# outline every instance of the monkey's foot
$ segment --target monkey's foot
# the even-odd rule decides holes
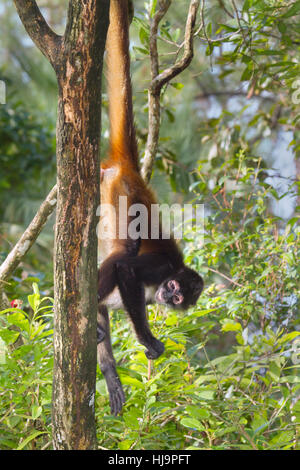
[[[155,338],[153,338],[150,344],[145,345],[147,349],[146,348],[145,354],[148,359],[155,359],[159,357],[164,351],[165,348],[163,343]]]
[[[115,416],[120,413],[125,402],[125,395],[119,378],[115,370],[110,370],[106,372],[105,377],[109,394],[111,413]]]

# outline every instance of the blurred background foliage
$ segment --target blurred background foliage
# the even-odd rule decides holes
[[[122,417],[111,417],[104,382],[99,371],[97,386],[96,412],[100,445],[105,448],[126,449],[298,449],[300,412],[299,341],[299,269],[300,79],[300,2],[277,0],[216,0],[209,2],[202,0],[198,19],[194,58],[189,68],[163,90],[161,133],[152,182],[161,202],[205,204],[204,230],[193,226],[187,230],[182,244],[187,261],[204,275],[206,288],[196,307],[183,315],[156,307],[148,309],[156,333],[166,344],[166,353],[153,364],[150,378],[146,359],[121,311],[112,316],[112,341],[128,399]],[[57,88],[54,74],[46,60],[29,40],[10,1],[3,0],[0,7],[0,79],[6,83],[6,105],[0,105],[0,260],[4,259],[33,216],[55,181],[55,125]],[[51,348],[51,321],[53,217],[6,287],[9,298],[23,301],[23,307],[1,315],[0,342],[0,448],[51,448],[50,423],[52,353]],[[131,27],[132,76],[136,125],[142,159],[147,134],[147,89],[149,82],[149,16],[158,2],[135,0],[135,15]],[[160,27],[158,40],[161,70],[173,63],[180,53],[189,1],[174,1]],[[42,0],[37,2],[54,29],[60,34],[64,29],[67,1]],[[108,144],[107,98],[104,82],[102,130],[102,156]]]

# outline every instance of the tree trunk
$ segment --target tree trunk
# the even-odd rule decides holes
[[[57,35],[48,25],[34,0],[14,0],[20,18],[30,37],[56,70],[59,88],[57,131],[57,216],[56,220],[54,281],[55,295],[53,406],[53,440],[55,449],[93,449],[97,448],[94,412],[96,369],[97,270],[96,210],[99,203],[99,182],[100,178],[99,153],[101,106],[101,79],[104,51],[109,19],[109,0],[69,0],[68,18],[64,36]],[[26,247],[33,238],[30,233],[30,240],[25,240]],[[24,253],[23,239],[21,247]]]
[[[57,183],[58,189],[56,222],[54,276],[55,303],[54,343],[53,414],[53,440],[55,449],[96,449],[96,437],[94,417],[94,409],[96,368],[97,268],[96,210],[99,203],[99,150],[101,103],[101,84],[102,62],[108,23],[109,1],[105,0],[72,0],[69,4],[68,21],[60,58],[55,65],[59,86],[57,133]]]
[[[57,133],[57,217],[55,243],[55,310],[53,406],[53,437],[55,449],[96,449],[96,435],[94,419],[94,408],[96,365],[97,263],[96,210],[99,200],[99,164],[98,160],[100,129],[102,62],[109,19],[109,0],[69,0],[68,20],[64,36],[59,36],[49,27],[34,0],[14,0],[19,15],[29,35],[55,69],[59,86]],[[142,173],[146,180],[150,178],[159,136],[160,91],[163,86],[186,68],[192,60],[195,22],[200,0],[191,0],[186,24],[183,56],[170,67],[160,73],[157,50],[157,32],[158,24],[171,4],[171,0],[160,1],[152,22],[150,44],[152,79],[149,91],[149,132],[145,157]],[[128,0],[132,16],[132,0]],[[30,232],[30,243],[35,235]],[[8,269],[14,260],[10,257]]]

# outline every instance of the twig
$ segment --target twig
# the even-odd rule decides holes
[[[0,288],[0,311],[4,310],[10,307],[9,299],[8,298],[4,291],[3,291],[1,287]]]
[[[208,268],[208,270],[213,272],[217,274],[226,279],[233,284],[238,286],[241,287],[245,287],[222,273],[218,271],[211,268]]]
[[[162,0],[159,3],[159,8],[150,21],[150,40],[149,45],[150,55],[151,77],[152,81],[148,91],[148,134],[143,166],[141,170],[141,173],[144,179],[148,182],[151,176],[154,161],[157,150],[159,134],[160,120],[160,90],[155,93],[152,89],[152,84],[153,82],[159,74],[159,61],[157,45],[157,36],[159,23],[166,13],[171,3],[171,0],[162,1]]]
[[[248,93],[242,90],[219,90],[217,91],[207,91],[195,96],[195,100],[199,100],[207,98],[216,96],[217,97],[228,96],[229,98],[237,96],[242,96],[247,97]],[[274,102],[275,101],[275,97],[266,96],[258,95],[253,95],[253,98],[260,99],[266,101]]]
[[[62,41],[62,37],[56,34],[49,26],[45,20],[38,7],[35,0],[14,0],[15,5],[20,18],[27,32],[33,41],[45,56],[48,58],[52,65],[54,65],[59,54]]]
[[[183,57],[177,62],[170,67],[166,69],[154,78],[151,83],[150,87],[151,91],[155,93],[160,92],[161,88],[168,82],[183,71],[190,63],[193,57],[193,36],[197,12],[199,7],[200,0],[191,0],[188,14],[186,23],[184,43],[184,50]]]
[[[160,95],[162,87],[181,72],[188,67],[193,57],[193,49],[194,31],[197,13],[199,8],[200,0],[191,0],[186,23],[184,40],[183,45],[184,51],[181,59],[177,61],[170,67],[159,73],[159,61],[157,47],[157,33],[159,23],[167,11],[171,3],[171,0],[160,0],[158,10],[151,21],[150,28],[150,50],[151,76],[152,80],[148,92],[148,135],[143,164],[141,172],[144,179],[148,182],[151,176],[153,166],[157,150],[159,136],[160,118]]]
[[[251,446],[254,450],[258,450],[256,445],[252,438],[251,437],[245,430],[243,425],[238,424],[238,429],[239,431],[250,444]]]
[[[50,215],[53,211],[56,205],[57,186],[54,186],[41,206],[32,221],[15,246],[10,252],[0,267],[0,311],[9,308],[9,301],[3,290],[5,284],[8,284],[7,280],[12,274],[22,260],[25,255],[29,250],[37,238]]]
[[[222,8],[226,13],[228,15],[233,19],[234,19],[234,15],[227,9],[223,1],[224,0],[218,0],[218,2],[220,6],[220,8]]]
[[[243,36],[244,42],[246,42],[246,36],[244,34],[243,27],[242,27],[240,19],[238,10],[234,0],[231,0],[234,10],[236,14],[236,18],[241,32]]]
[[[213,39],[208,37],[206,33],[205,36],[205,38],[199,36],[199,40],[207,42],[208,44],[219,43],[228,39],[230,39],[235,36],[239,34],[242,31],[239,29],[232,33],[232,32],[219,37],[217,37]],[[204,25],[203,23],[200,30],[203,29]]]
[[[152,362],[149,358],[148,361],[148,365],[147,376],[148,382],[151,378]]]
[[[202,0],[201,15],[201,22],[203,27],[204,35],[209,47],[210,51],[210,64],[212,70],[212,56],[211,41],[209,37],[207,35],[205,21],[205,0]]]
[[[41,205],[36,215],[15,246],[8,255],[0,267],[0,281],[5,282],[13,272],[34,243],[55,207],[57,194],[57,188],[55,184],[45,200]]]

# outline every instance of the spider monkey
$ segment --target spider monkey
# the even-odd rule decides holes
[[[107,385],[110,401],[111,413],[116,415],[120,412],[125,401],[125,396],[117,372],[111,344],[108,309],[124,308],[130,317],[138,340],[146,349],[145,354],[148,359],[158,358],[164,351],[164,344],[152,335],[146,316],[146,304],[155,302],[181,310],[195,304],[203,288],[203,281],[200,275],[184,265],[182,254],[173,238],[163,238],[162,229],[159,223],[159,236],[154,239],[151,235],[151,205],[156,203],[155,197],[142,178],[139,171],[138,152],[134,123],[130,74],[128,2],[124,0],[110,0],[110,22],[106,45],[107,55],[110,133],[110,148],[108,158],[101,166],[101,207],[108,204],[113,206],[117,216],[114,220],[112,211],[108,210],[107,218],[111,221],[108,228],[112,235],[99,240],[100,255],[104,258],[99,270],[98,299],[99,304],[97,334],[98,361]],[[128,236],[128,227],[134,217],[126,215],[124,224],[118,223],[120,209],[119,196],[126,196],[128,205],[141,204],[147,209],[147,219],[143,220],[148,224],[147,236],[137,238]],[[114,222],[117,222],[116,233],[112,229]],[[120,236],[125,231],[127,237]]]

